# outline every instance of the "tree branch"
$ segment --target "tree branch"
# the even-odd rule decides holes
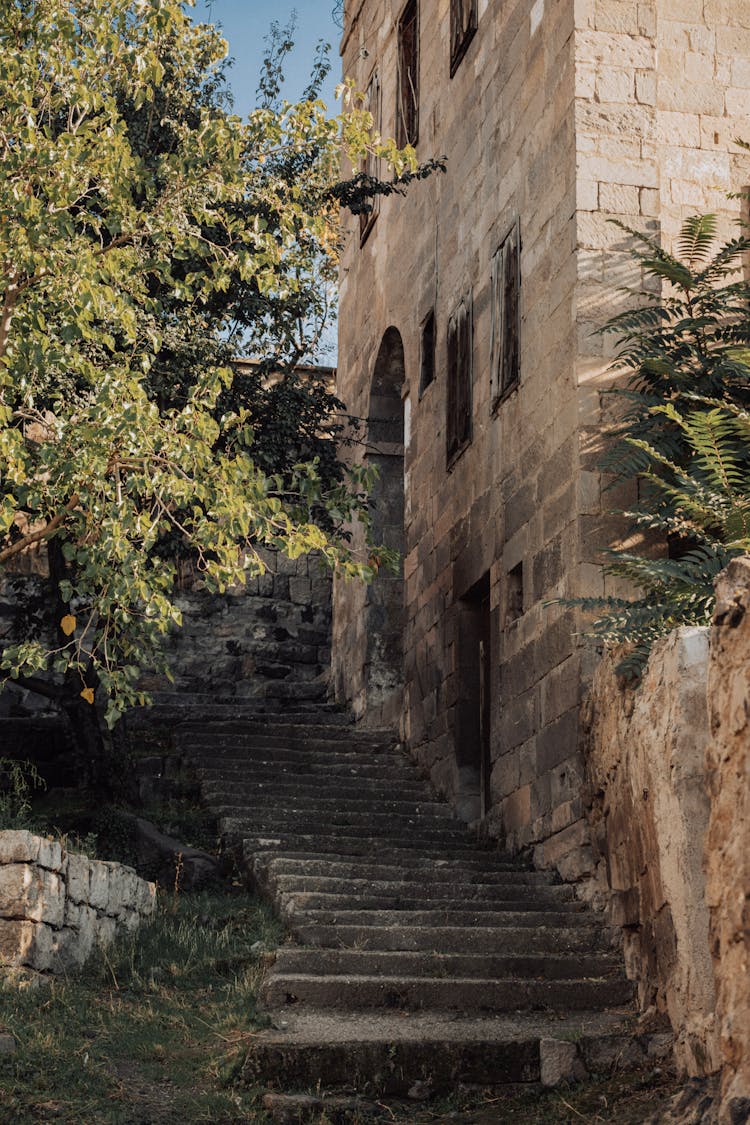
[[[79,502],[79,497],[76,493],[67,503],[64,510],[48,522],[44,527],[28,533],[14,543],[0,551],[0,563],[3,563],[30,546],[51,537],[62,524],[66,518],[77,506]]]

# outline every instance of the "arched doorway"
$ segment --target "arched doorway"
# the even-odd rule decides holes
[[[404,556],[404,413],[402,390],[405,378],[404,351],[401,337],[397,329],[390,327],[383,336],[374,367],[368,414],[367,462],[377,467],[379,474],[371,496],[374,539]],[[397,574],[381,572],[367,591],[366,614],[367,621],[366,708],[369,716],[390,720],[400,714],[403,688],[403,653],[404,607],[403,571],[401,565]]]

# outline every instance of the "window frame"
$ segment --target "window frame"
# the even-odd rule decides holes
[[[382,135],[382,88],[379,69],[376,65],[371,74],[366,89],[363,109],[371,113],[373,118],[373,130],[377,135]],[[380,211],[381,195],[375,195],[371,202],[371,210],[360,212],[359,218],[360,248],[364,245],[374,225]],[[372,178],[380,179],[380,157],[368,153],[361,165],[361,171]],[[373,93],[375,98],[375,106],[373,107]]]
[[[397,29],[398,55],[396,109],[396,127],[397,143],[400,148],[404,148],[407,144],[415,147],[418,142],[419,134],[420,52],[420,17],[419,0],[407,0],[398,22]],[[404,50],[406,38],[405,31],[410,25],[414,25],[412,33],[414,76],[410,74]],[[413,120],[404,112],[405,100],[405,92],[413,111]],[[410,77],[410,91],[405,87],[405,74]]]
[[[476,32],[478,23],[477,0],[450,0],[450,78],[452,79],[461,63]]]
[[[473,440],[473,294],[469,289],[461,298],[448,321],[446,332],[446,468],[450,470]],[[462,404],[465,408],[465,415],[459,416]]]
[[[490,344],[490,405],[493,414],[520,384],[521,321],[521,249],[520,216],[516,215],[491,260],[491,321]],[[512,281],[513,305],[513,338],[515,342],[515,351],[509,352],[507,344],[508,340],[507,324],[509,281]],[[509,279],[509,266],[513,276]]]

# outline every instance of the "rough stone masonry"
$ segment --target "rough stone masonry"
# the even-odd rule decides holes
[[[133,869],[116,863],[92,860],[83,855],[67,853],[58,842],[20,830],[0,832],[0,964],[4,967],[24,967],[43,972],[62,972],[81,967],[95,948],[108,945],[119,932],[133,930],[154,912],[156,897],[156,886],[138,877]]]

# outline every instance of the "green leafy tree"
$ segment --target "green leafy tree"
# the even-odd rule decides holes
[[[194,24],[176,0],[11,0],[0,13],[0,567],[37,542],[47,543],[54,594],[55,641],[29,634],[3,653],[4,673],[34,686],[54,672],[64,706],[79,724],[99,691],[111,725],[126,707],[145,700],[137,685],[141,668],[158,666],[161,637],[180,618],[173,599],[176,562],[165,544],[177,540],[196,557],[208,590],[222,591],[261,565],[255,549],[260,542],[294,555],[314,549],[343,574],[369,578],[379,551],[357,558],[344,529],[352,519],[366,520],[366,478],[360,470],[322,472],[311,442],[298,444],[300,462],[284,463],[267,451],[255,455],[259,411],[228,360],[233,331],[272,362],[293,366],[321,324],[320,283],[330,278],[337,254],[339,202],[365,206],[363,186],[338,184],[341,147],[355,167],[374,149],[393,170],[396,190],[420,173],[413,155],[372,134],[372,118],[351,99],[347,112],[333,119],[315,98],[293,106],[266,98],[246,123],[229,113],[221,85],[226,46],[214,27]]]
[[[624,226],[641,244],[635,255],[645,275],[658,281],[659,293],[638,292],[639,306],[610,319],[603,331],[616,334],[621,344],[614,366],[630,371],[626,385],[612,391],[625,402],[623,417],[602,465],[616,483],[637,481],[638,503],[622,514],[642,536],[643,551],[606,550],[605,572],[627,580],[641,591],[634,599],[582,599],[573,603],[600,614],[589,630],[610,644],[627,642],[629,650],[619,665],[619,672],[637,679],[655,639],[681,624],[708,624],[714,605],[713,580],[732,557],[750,550],[750,286],[740,274],[750,240],[743,235],[715,249],[717,222],[713,215],[691,217],[684,225],[677,241],[678,256],[663,250],[656,241]],[[657,558],[653,548],[660,543],[666,548]]]

